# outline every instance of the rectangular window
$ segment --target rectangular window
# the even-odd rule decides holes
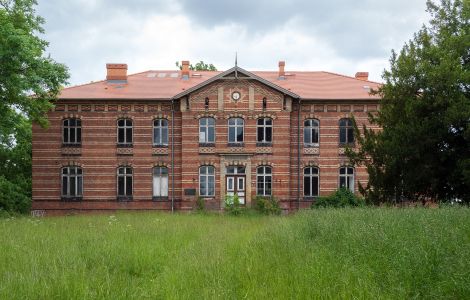
[[[73,198],[82,197],[83,190],[83,186],[82,169],[79,167],[72,166],[70,167],[64,167],[62,170],[62,197],[67,198]]]
[[[215,196],[215,168],[212,166],[202,166],[199,170],[199,195],[203,197],[211,197]]]
[[[63,144],[70,145],[76,144],[80,144],[81,142],[81,120],[77,119],[65,119],[63,122]]]
[[[156,119],[154,120],[153,133],[153,144],[157,146],[167,146],[168,144],[168,121],[165,119]]]
[[[168,195],[168,169],[164,167],[155,167],[153,171],[153,196],[156,197],[167,197]]]
[[[118,144],[132,144],[133,142],[133,123],[131,119],[121,119],[119,120],[118,121],[118,135],[117,140]]]
[[[215,120],[212,118],[201,118],[199,121],[199,143],[214,143],[215,141]]]
[[[244,120],[241,118],[230,118],[228,122],[229,139],[228,143],[243,143],[244,135]]]

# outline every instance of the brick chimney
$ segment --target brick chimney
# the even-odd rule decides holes
[[[128,67],[127,64],[114,64],[108,63],[107,65],[106,63],[107,73],[106,80],[122,80],[127,81],[127,71]]]
[[[285,61],[279,61],[279,71],[278,78],[281,79],[285,79]]]
[[[369,73],[367,72],[358,72],[355,74],[355,78],[361,80],[367,81],[368,79]]]
[[[187,80],[189,79],[190,72],[189,74],[190,62],[188,61],[182,61],[182,68],[181,73],[182,79]]]

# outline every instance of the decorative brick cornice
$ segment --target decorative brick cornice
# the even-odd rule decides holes
[[[200,167],[206,166],[210,166],[217,167],[218,165],[217,161],[212,159],[208,159],[204,160],[201,160],[199,166]]]
[[[303,169],[309,167],[314,167],[319,168],[319,164],[317,160],[307,160],[309,161],[305,161],[301,163],[301,168]]]
[[[120,147],[116,148],[116,154],[119,155],[133,155],[133,148],[129,147],[123,148]]]
[[[65,114],[62,116],[62,120],[69,119],[82,119],[82,116],[78,114],[70,113],[69,114]]]
[[[171,120],[171,115],[170,115],[163,113],[158,113],[160,114],[153,115],[152,118],[153,120],[158,119],[164,119]]]
[[[274,120],[277,118],[276,114],[272,113],[258,113],[260,114],[255,114],[251,116],[251,118],[257,120],[255,119],[264,118],[270,118]]]
[[[272,167],[275,165],[271,162],[266,160],[263,160],[255,163],[255,168],[256,168],[263,166],[267,166]]]
[[[311,119],[315,119],[319,121],[320,117],[317,114],[311,113],[307,114],[306,113],[303,117],[304,120]]]
[[[71,167],[73,166],[83,168],[83,164],[81,162],[77,161],[71,161],[73,160],[69,161],[68,161],[61,164],[60,167],[61,169],[65,167]]]
[[[116,173],[117,171],[117,169],[121,167],[129,167],[133,168],[134,166],[132,162],[127,160],[123,160],[121,161],[120,161],[115,164],[116,168]]]
[[[242,166],[246,167],[247,165],[247,161],[245,160],[226,160],[224,163],[224,164],[226,167],[231,166]]]
[[[194,116],[195,119],[206,118],[212,118],[216,119],[218,118],[217,114],[213,113],[209,113],[205,112],[207,113],[201,113]]]
[[[152,155],[168,155],[168,147],[153,147],[152,150]]]
[[[202,154],[211,154],[215,153],[215,147],[199,147],[199,153]]]
[[[126,113],[122,113],[117,116],[118,121],[120,119],[130,119],[134,120],[134,116],[132,115],[130,115]]]
[[[159,162],[155,162],[152,166],[153,168],[156,167],[163,167],[168,168],[168,163],[167,163],[163,161],[157,161]]]
[[[319,155],[320,153],[319,147],[304,147],[303,149],[303,153],[306,155]]]
[[[271,154],[273,152],[272,147],[257,147],[256,149],[256,153],[259,154]]]
[[[61,154],[64,155],[81,155],[82,151],[81,147],[62,147],[61,150]]]
[[[226,119],[235,118],[241,118],[245,120],[246,118],[246,116],[241,113],[236,112],[234,113],[227,114],[223,117]]]

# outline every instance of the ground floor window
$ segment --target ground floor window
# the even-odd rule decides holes
[[[261,166],[257,168],[257,195],[264,196],[270,196],[272,192],[272,171],[271,167],[267,166]]]
[[[316,167],[308,167],[304,169],[304,196],[307,197],[317,197],[319,194],[319,169]]]
[[[132,196],[133,192],[133,171],[131,167],[119,167],[118,170],[118,196],[124,197],[128,197]]]
[[[348,189],[352,192],[354,192],[354,168],[350,167],[341,167],[339,171],[339,187],[343,189],[343,187]]]
[[[62,168],[62,197],[81,197],[83,192],[83,185],[82,168],[75,166],[71,166]]]
[[[168,195],[168,169],[165,167],[155,167],[153,170],[153,197],[167,197]]]
[[[199,195],[203,197],[210,197],[215,196],[215,168],[212,166],[201,166],[199,170]]]

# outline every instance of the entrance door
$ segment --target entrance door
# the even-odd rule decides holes
[[[226,187],[227,195],[231,196],[238,195],[240,203],[241,204],[245,204],[245,176],[243,175],[227,175],[226,180]]]
[[[244,205],[246,196],[245,192],[246,188],[245,179],[245,167],[235,167],[231,166],[227,168],[226,183],[226,189],[227,195],[231,196],[238,195],[240,203]]]

